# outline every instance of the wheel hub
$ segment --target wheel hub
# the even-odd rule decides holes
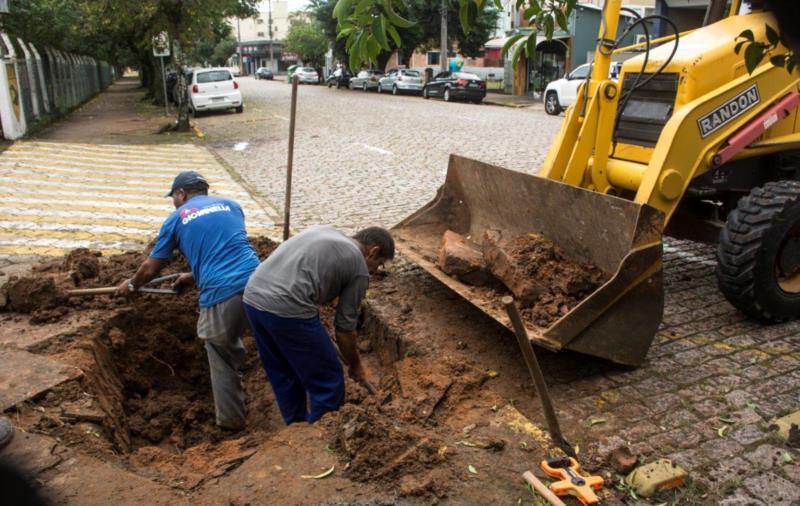
[[[800,226],[795,226],[789,232],[780,249],[776,258],[776,274],[779,286],[783,291],[793,293],[800,293]]]

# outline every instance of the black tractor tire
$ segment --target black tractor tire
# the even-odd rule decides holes
[[[562,110],[557,94],[554,90],[550,92],[548,92],[545,98],[545,112],[550,115],[559,115]]]
[[[717,254],[717,276],[720,290],[733,305],[746,314],[757,319],[772,322],[782,322],[800,317],[800,182],[786,180],[767,183],[762,187],[753,188],[749,195],[740,199],[736,209],[730,213],[720,236]]]

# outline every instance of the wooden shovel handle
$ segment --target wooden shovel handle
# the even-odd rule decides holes
[[[117,291],[117,287],[103,287],[101,288],[93,288],[81,289],[67,290],[67,294],[70,296],[93,295],[102,295],[113,294]]]
[[[530,471],[526,471],[523,475],[524,480],[532,486],[536,491],[540,495],[554,506],[566,506],[564,502],[559,499],[553,492]]]

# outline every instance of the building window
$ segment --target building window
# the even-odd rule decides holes
[[[257,24],[264,24],[264,20],[261,18],[259,18],[256,20]]]
[[[436,51],[430,51],[432,52],[427,52],[427,65],[439,65],[440,61],[440,52]]]
[[[265,36],[265,32],[257,32],[257,36],[259,37],[263,37]]]
[[[400,66],[401,64],[402,66],[402,57],[400,52],[398,51],[396,51],[396,65]]]

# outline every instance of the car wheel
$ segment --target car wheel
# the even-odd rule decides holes
[[[558,115],[561,111],[561,107],[558,99],[557,92],[551,91],[547,93],[545,100],[545,112],[550,115]]]
[[[328,84],[328,88],[331,88],[333,86],[333,82],[331,81],[329,81]]]
[[[235,108],[236,113],[243,113],[244,108],[243,105],[241,105]]]
[[[382,87],[379,83],[378,85],[377,90],[378,93],[382,93]]]
[[[189,112],[192,118],[196,118],[198,117],[198,113],[194,108],[190,107],[189,110]]]
[[[364,82],[362,88],[364,92],[367,92],[368,90],[367,84],[368,83]]]
[[[450,88],[445,88],[444,92],[443,93],[443,97],[444,101],[449,102],[453,99],[452,98],[450,92]]]
[[[422,95],[424,99],[428,99],[430,98],[429,96],[427,87],[424,87],[422,91]]]
[[[392,90],[392,94],[394,95],[398,95],[399,91],[396,85],[393,85]]]

